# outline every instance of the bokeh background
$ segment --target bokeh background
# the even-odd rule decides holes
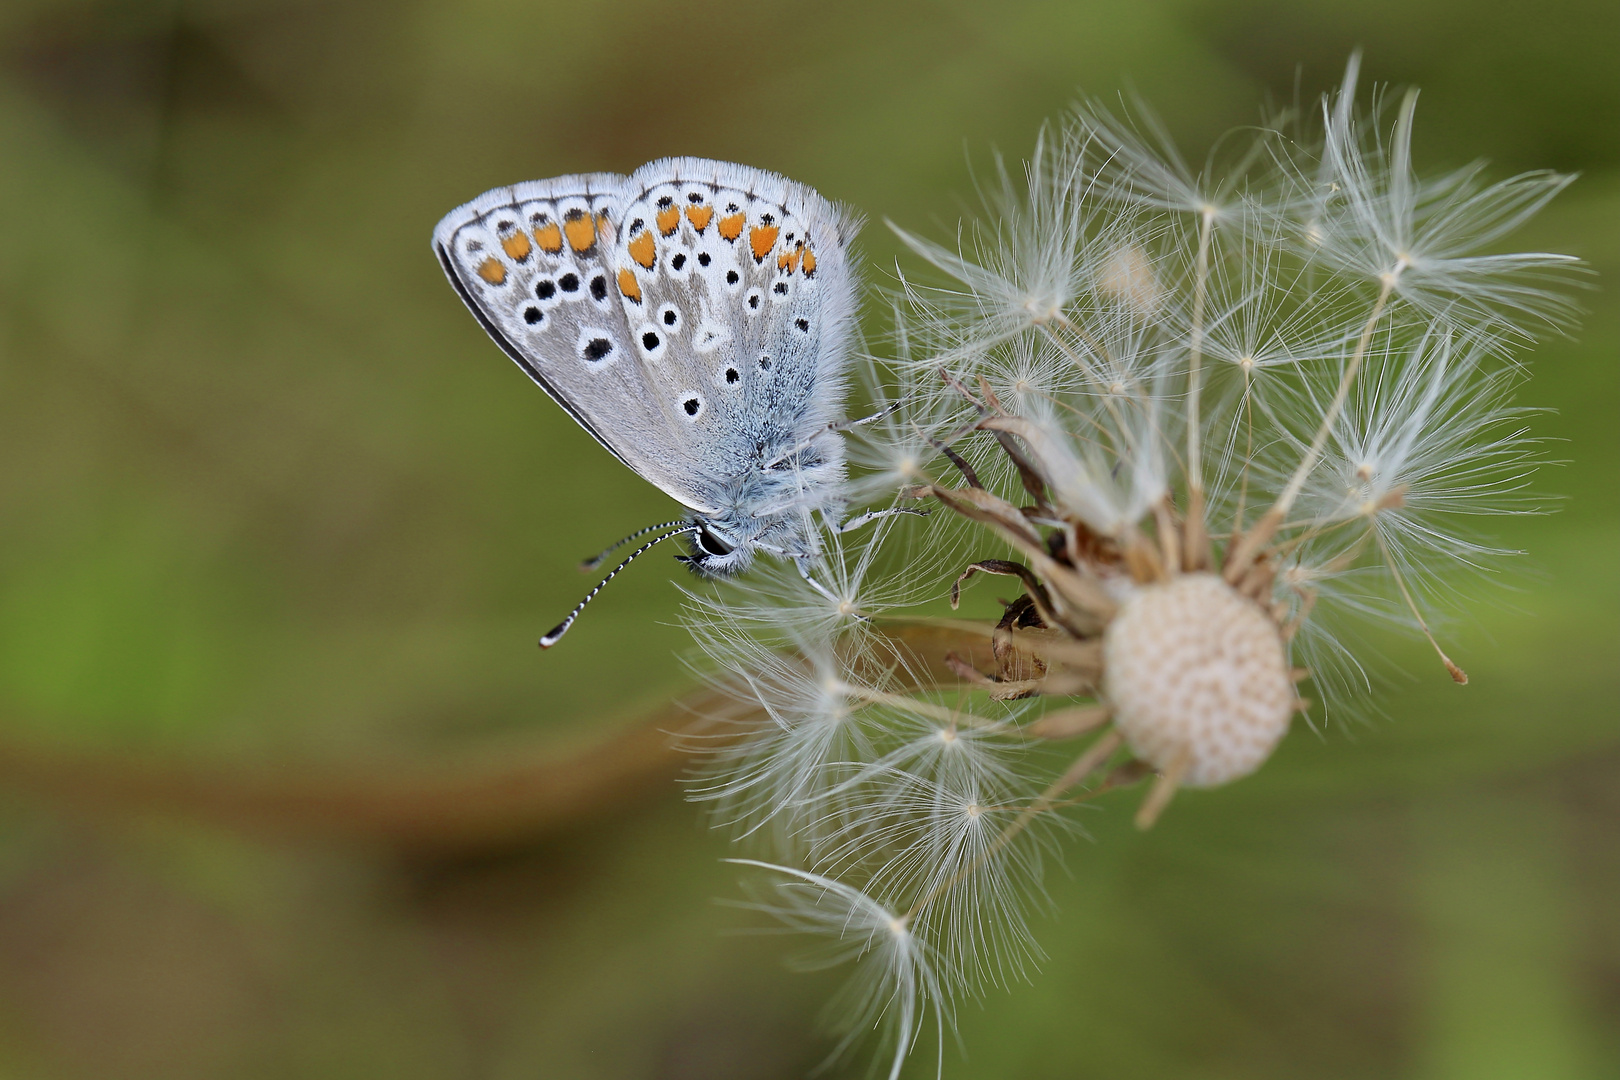
[[[1422,646],[1388,641],[1386,715],[1352,729],[1298,730],[1261,774],[1227,790],[1186,794],[1150,835],[1129,828],[1130,792],[1090,816],[1036,926],[1050,957],[1031,985],[966,1006],[946,1077],[1573,1078],[1620,1076],[1620,238],[1620,9],[1610,0],[1357,0],[1091,0],[548,2],[534,0],[9,0],[0,7],[0,1076],[51,1078],[766,1078],[803,1076],[827,1049],[813,1021],[837,977],[788,974],[782,938],[741,935],[727,841],[684,802],[659,730],[689,686],[668,557],[639,564],[551,655],[532,644],[588,583],[573,568],[580,555],[672,508],[588,440],[483,337],[439,275],[427,237],[442,212],[495,184],[692,153],[778,169],[866,212],[941,234],[972,199],[969,157],[1021,156],[1076,93],[1140,92],[1193,157],[1260,107],[1330,87],[1358,45],[1371,78],[1421,85],[1417,155],[1425,171],[1490,157],[1494,175],[1548,166],[1584,176],[1513,243],[1578,253],[1599,273],[1582,330],[1538,347],[1525,399],[1558,460],[1538,483],[1565,498],[1555,516],[1501,522],[1523,570],[1445,633],[1474,683],[1454,688]],[[898,246],[879,223],[864,234],[870,266],[892,267]]]

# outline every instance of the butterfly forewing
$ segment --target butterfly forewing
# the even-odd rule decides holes
[[[709,514],[760,498],[754,478],[777,455],[811,437],[841,412],[846,349],[855,302],[845,246],[855,224],[809,189],[760,170],[697,159],[670,159],[647,165],[628,178],[599,173],[497,189],[447,216],[434,233],[440,257],[459,292],[497,342],[593,436],[638,473],[695,511]],[[841,447],[833,440],[810,461],[842,474]]]
[[[490,336],[589,433],[633,469],[694,510],[704,510],[673,468],[645,468],[635,448],[659,435],[647,429],[664,425],[644,366],[636,359],[610,259],[624,177],[595,173],[496,189],[446,216],[435,231],[435,247],[451,281]]]

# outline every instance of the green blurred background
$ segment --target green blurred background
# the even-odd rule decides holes
[[[55,1078],[761,1078],[802,1076],[826,1052],[813,1018],[837,977],[786,974],[782,939],[731,935],[736,874],[647,730],[687,688],[668,558],[643,563],[550,655],[532,644],[588,583],[573,570],[581,554],[672,509],[587,439],[483,337],[439,275],[427,237],[441,213],[495,184],[692,153],[778,169],[866,212],[941,234],[972,196],[967,153],[1021,156],[1076,92],[1142,94],[1193,156],[1260,106],[1328,88],[1359,44],[1371,78],[1421,85],[1417,147],[1425,171],[1490,157],[1495,175],[1547,166],[1585,175],[1514,244],[1578,253],[1600,272],[1581,331],[1538,348],[1524,402],[1553,409],[1534,423],[1560,460],[1538,483],[1568,497],[1556,516],[1501,522],[1506,543],[1531,551],[1511,586],[1447,629],[1448,647],[1474,678],[1454,688],[1421,646],[1387,642],[1387,716],[1351,730],[1297,731],[1263,773],[1228,790],[1185,795],[1151,835],[1129,828],[1130,792],[1089,817],[1036,925],[1050,958],[1029,985],[961,1008],[965,1054],[947,1051],[947,1077],[1620,1078],[1620,300],[1620,9],[1610,0],[1369,0],[1315,4],[1267,0],[731,3],[311,0],[8,0],[0,9],[0,1076]],[[891,266],[898,246],[879,224],[864,235],[871,266]]]

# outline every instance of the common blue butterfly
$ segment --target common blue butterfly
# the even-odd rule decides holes
[[[837,519],[845,461],[839,426],[857,305],[849,248],[858,220],[804,186],[762,169],[694,158],[669,158],[647,164],[628,176],[604,173],[573,175],[493,189],[444,216],[433,232],[434,250],[457,293],[497,344],[611,454],[687,508],[688,518],[639,531],[625,540],[670,527],[618,565],[540,644],[553,645],[602,586],[639,554],[673,535],[691,536],[687,566],[704,577],[744,572],[759,550],[793,560],[804,574],[817,549],[816,515]]]

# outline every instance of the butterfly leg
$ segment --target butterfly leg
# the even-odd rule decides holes
[[[898,507],[883,510],[866,512],[844,523],[835,530],[840,534],[851,532],[875,520],[902,514],[923,517],[929,516],[929,509]]]
[[[826,425],[809,438],[780,454],[762,466],[760,471],[768,471],[785,461],[794,457],[811,446],[814,442],[825,434],[847,430],[868,424],[884,418],[894,413],[912,399],[904,398],[873,414],[863,417],[832,422]]]
[[[826,599],[836,604],[842,602],[829,589],[818,581],[809,571],[809,558],[798,557],[792,559],[794,565],[804,580],[817,592]]]

